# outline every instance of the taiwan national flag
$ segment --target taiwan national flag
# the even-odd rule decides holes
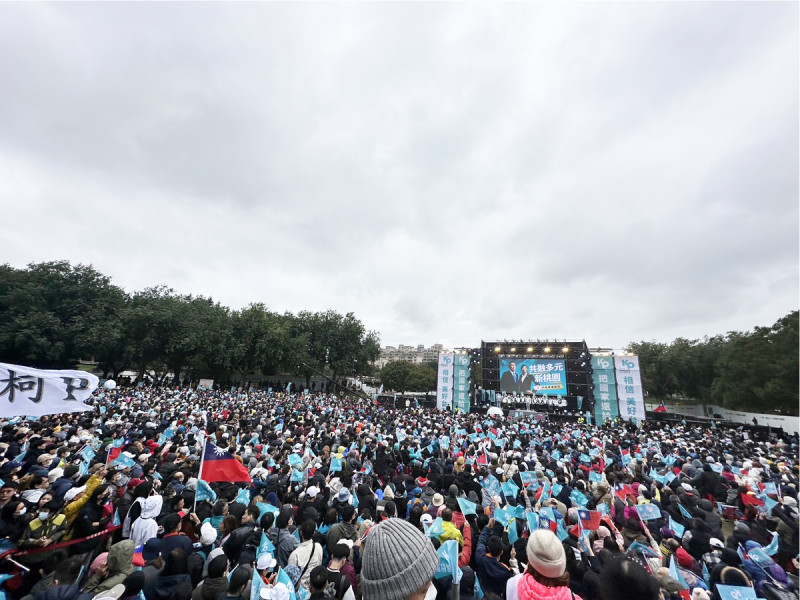
[[[660,404],[654,411],[656,413],[664,413],[666,412],[666,408],[664,404],[663,399]]]
[[[207,441],[206,443],[202,466],[200,475],[200,479],[209,482],[225,481],[232,482],[240,482],[244,481],[252,483],[248,470],[230,453]]]

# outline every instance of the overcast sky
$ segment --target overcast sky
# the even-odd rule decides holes
[[[259,301],[278,311],[323,310],[352,311],[387,344],[478,345],[482,339],[586,339],[590,346],[622,346],[631,341],[689,338],[768,325],[798,306],[798,3],[414,3],[159,3],[0,3],[0,199],[4,219],[0,260],[21,268],[31,262],[63,259],[93,265],[130,292],[163,283],[181,292],[210,296],[235,309]]]

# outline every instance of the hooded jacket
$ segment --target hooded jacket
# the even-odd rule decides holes
[[[96,594],[102,591],[109,590],[118,584],[124,583],[125,579],[136,570],[132,563],[134,552],[134,543],[130,540],[123,540],[111,546],[108,553],[107,562],[107,576],[102,580],[96,573],[90,577],[84,589],[85,592]]]
[[[158,527],[156,519],[160,514],[163,502],[163,497],[159,495],[155,495],[145,499],[143,503],[141,515],[132,525],[130,537],[136,547],[143,544],[151,538],[157,537]]]

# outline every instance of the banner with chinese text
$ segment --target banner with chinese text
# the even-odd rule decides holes
[[[93,410],[84,403],[98,386],[99,381],[98,377],[88,372],[71,370],[43,370],[11,364],[0,363],[0,417],[27,416],[37,416]]]
[[[452,408],[453,404],[454,361],[454,353],[440,353],[438,361],[438,372],[437,399],[436,403],[437,409],[442,410],[446,408]]]
[[[638,422],[642,422],[646,417],[638,357],[632,356],[623,356],[614,358],[616,371],[617,392],[619,400],[620,416],[627,421],[633,418]]]
[[[469,354],[455,354],[454,359],[454,400],[453,409],[462,412],[470,412],[470,387],[469,383],[470,367],[470,358]]]
[[[596,424],[601,425],[608,420],[612,421],[619,416],[617,392],[613,357],[595,356],[592,360],[593,373],[592,378],[595,402],[594,407],[594,416]]]

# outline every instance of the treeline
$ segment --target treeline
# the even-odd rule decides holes
[[[651,342],[632,343],[627,349],[639,356],[643,385],[651,400],[673,397],[685,397],[719,405],[726,408],[756,412],[780,412],[786,414],[798,414],[798,386],[800,375],[798,349],[800,345],[798,311],[793,311],[769,327],[756,327],[753,331],[729,333],[699,340],[676,339],[670,344]]]
[[[394,361],[386,364],[380,372],[380,380],[385,389],[401,393],[408,392],[427,392],[436,390],[437,386],[438,366],[437,362],[429,363],[411,363],[403,361]]]
[[[139,379],[153,370],[161,381],[171,372],[173,380],[206,378],[236,383],[248,375],[284,374],[305,377],[307,383],[312,375],[322,373],[338,381],[346,377],[369,372],[380,351],[378,333],[367,330],[352,313],[323,312],[275,313],[259,303],[235,311],[203,296],[180,295],[166,287],[153,287],[130,295],[93,267],[61,261],[29,265],[25,270],[4,265],[0,269],[0,361],[44,368],[73,368],[80,359],[95,361],[105,377],[114,377],[124,370],[135,370]]]

